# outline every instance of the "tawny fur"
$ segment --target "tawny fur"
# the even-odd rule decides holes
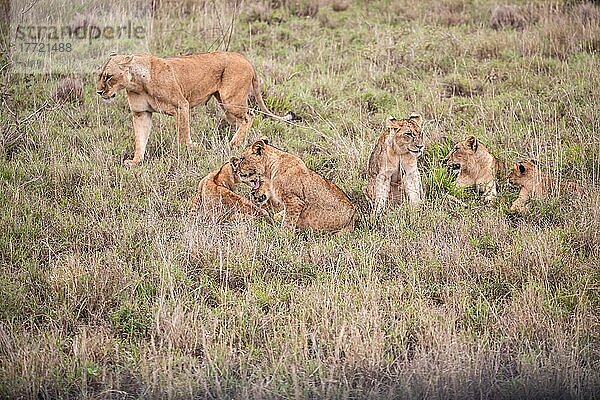
[[[199,211],[204,217],[214,217],[220,219],[237,219],[252,216],[268,216],[267,212],[259,208],[246,198],[241,196],[234,192],[235,186],[241,182],[238,176],[234,172],[230,163],[228,162],[216,170],[211,172],[200,181],[196,195],[192,201],[192,205],[189,217],[193,220]]]
[[[363,190],[366,197],[379,213],[388,204],[399,204],[406,196],[411,204],[419,204],[423,202],[423,192],[420,173],[416,160],[423,154],[423,140],[421,128],[421,116],[413,113],[409,118],[400,120],[390,117],[385,130],[378,139],[377,143],[370,156],[367,171],[367,184]]]
[[[253,93],[261,110],[267,115],[274,118],[281,118],[271,113],[265,105],[261,95],[257,76],[251,63],[242,54],[231,52],[215,52],[170,58],[160,58],[148,53],[132,55],[113,55],[107,60],[99,73],[96,92],[106,100],[113,98],[119,90],[126,90],[130,109],[132,113],[135,136],[135,153],[133,159],[124,161],[126,165],[137,165],[143,160],[147,143],[152,127],[151,113],[158,112],[174,116],[176,120],[179,142],[192,145],[189,121],[191,108],[206,104],[211,97],[215,97],[225,112],[225,116],[228,122],[237,129],[230,143],[231,147],[239,146],[244,143],[247,132],[251,127],[254,118],[248,108],[248,96]]]
[[[558,182],[542,172],[537,164],[534,160],[526,160],[515,163],[508,177],[508,182],[520,188],[519,196],[511,205],[510,210],[520,212],[524,212],[530,210],[529,201],[533,199],[543,199],[553,192],[581,193],[582,189],[577,183],[568,181],[566,182]]]
[[[269,203],[275,207],[284,211],[283,225],[293,230],[303,230],[309,228],[330,232],[336,232],[354,229],[356,210],[344,192],[334,184],[308,168],[300,158],[271,146],[264,140],[258,140],[250,146],[237,158],[232,158],[231,162],[243,181],[248,183],[254,191],[265,185],[263,193],[267,194]]]
[[[453,172],[457,173],[456,182],[456,186],[460,188],[473,188],[482,195],[485,201],[491,201],[495,199],[497,195],[498,178],[505,176],[506,166],[491,154],[488,150],[475,136],[471,135],[456,144],[444,161]]]

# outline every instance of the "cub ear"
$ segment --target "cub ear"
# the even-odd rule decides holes
[[[269,141],[268,137],[264,136],[259,139],[265,143],[263,144],[270,144],[270,139]]]
[[[538,161],[535,159],[531,159],[529,160],[533,165],[538,166]]]
[[[411,113],[409,117],[409,121],[412,121],[416,123],[418,127],[421,127],[422,119],[420,114],[416,113]]]
[[[523,174],[525,173],[526,169],[522,162],[519,162],[518,164],[518,168],[520,173]]]
[[[252,150],[254,154],[259,155],[259,156],[262,155],[267,144],[264,140],[260,139],[262,140],[257,140],[252,146]]]
[[[392,124],[398,120],[396,118],[392,116],[388,116],[386,123],[386,125],[388,128],[392,127]]]
[[[468,147],[475,151],[477,150],[478,144],[477,138],[473,135],[469,135],[465,140]]]
[[[240,159],[236,157],[231,157],[229,161],[230,164],[233,170],[237,173],[239,165]]]

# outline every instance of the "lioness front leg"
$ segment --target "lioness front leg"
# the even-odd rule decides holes
[[[149,112],[133,112],[133,122],[135,138],[135,151],[133,159],[124,161],[125,166],[136,166],[143,161],[144,156],[147,144],[152,128],[152,114]]]

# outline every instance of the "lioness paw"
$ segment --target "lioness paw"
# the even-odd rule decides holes
[[[140,162],[138,160],[137,162],[133,160],[126,160],[123,162],[124,166],[129,167],[135,167],[139,166]]]
[[[232,148],[241,147],[242,145],[242,143],[240,141],[232,139],[229,144],[229,147]]]

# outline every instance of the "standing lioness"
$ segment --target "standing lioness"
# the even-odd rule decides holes
[[[123,89],[127,91],[129,105],[132,113],[135,136],[135,153],[133,159],[124,161],[126,165],[137,165],[142,161],[152,126],[151,116],[153,112],[165,113],[176,117],[179,142],[189,145],[193,144],[190,134],[189,118],[190,108],[206,103],[213,95],[224,110],[227,121],[237,129],[230,143],[231,147],[242,145],[246,134],[253,122],[253,118],[248,109],[248,96],[253,93],[261,110],[270,117],[283,120],[294,120],[294,114],[290,113],[284,117],[276,116],[269,111],[262,98],[256,74],[252,64],[242,54],[231,52],[214,52],[170,58],[160,58],[148,53],[132,55],[111,55],[99,72],[97,92],[105,101],[113,98],[119,90]]]

